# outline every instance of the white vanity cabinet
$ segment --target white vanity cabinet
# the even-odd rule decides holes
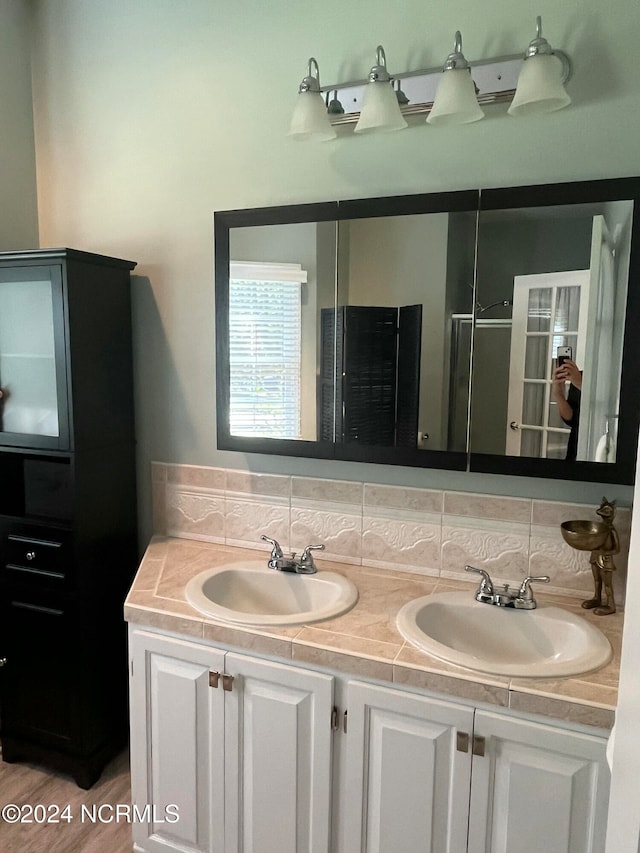
[[[131,748],[132,800],[140,812],[149,807],[148,819],[133,823],[135,851],[206,851],[244,853],[312,853],[329,850],[333,684],[332,676],[207,647],[197,643],[138,629],[130,630],[131,686]]]
[[[445,853],[465,853],[467,844],[467,819],[471,770],[470,736],[473,728],[473,708],[416,694],[351,680],[348,684],[348,722],[346,744],[345,788],[342,815],[344,853]]]
[[[401,690],[353,681],[348,683],[348,733],[346,744],[345,794],[340,799],[343,834],[342,853],[604,853],[610,775],[605,759],[606,738],[431,698]]]
[[[605,846],[610,776],[605,754],[607,739],[582,732],[568,730],[551,725],[478,710],[475,715],[474,735],[484,755],[473,757],[468,853],[603,853]]]
[[[224,652],[186,641],[167,639],[151,633],[136,630],[130,632],[130,674],[132,804],[143,810],[148,804],[152,810],[145,820],[132,823],[135,850],[154,851],[223,849],[222,833],[224,825],[224,699],[222,691],[210,688],[210,673],[223,671]],[[217,834],[221,843],[214,849],[212,842]],[[168,810],[178,808],[178,821]]]
[[[609,781],[605,757],[606,738],[426,695],[226,651],[193,641],[130,626],[132,797],[139,810],[150,808],[149,820],[133,824],[135,850],[147,853],[205,851],[231,853],[587,853],[604,852]],[[164,811],[169,804],[178,806],[179,821],[168,821]]]

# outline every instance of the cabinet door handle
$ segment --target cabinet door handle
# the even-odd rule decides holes
[[[218,688],[219,684],[220,674],[219,672],[209,671],[209,686],[213,688]]]
[[[349,711],[345,710],[343,716],[343,731],[346,735],[347,732],[348,726],[348,712]]]
[[[456,735],[456,750],[467,754],[469,750],[469,744],[470,738],[469,733],[465,732],[458,731]]]
[[[472,753],[474,756],[483,757],[485,756],[485,752],[486,740],[484,736],[474,735],[472,742]]]
[[[337,731],[339,727],[338,717],[339,715],[337,706],[333,706],[331,714],[331,727],[332,731]]]
[[[233,688],[234,677],[228,674],[222,674],[222,682],[223,690],[230,692]]]

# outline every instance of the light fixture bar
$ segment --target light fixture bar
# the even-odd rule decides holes
[[[469,62],[474,82],[478,90],[478,101],[481,106],[510,102],[513,98],[524,59],[523,54],[519,53]],[[393,74],[392,81],[400,81],[400,87],[409,99],[409,104],[400,104],[403,117],[426,116],[432,109],[438,83],[443,72],[441,66]],[[358,121],[362,107],[365,88],[368,84],[368,79],[319,87],[325,99],[338,99],[345,112],[329,114],[330,123],[336,126],[354,124]],[[554,54],[562,64],[562,83],[567,82],[571,73],[570,59],[564,52],[554,49]]]

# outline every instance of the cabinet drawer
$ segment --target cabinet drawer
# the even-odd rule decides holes
[[[6,576],[12,576],[23,581],[30,579],[45,581],[62,582],[69,577],[71,562],[71,556],[69,546],[64,537],[54,537],[48,538],[24,535],[16,533],[8,533],[5,539],[3,553],[3,566]]]

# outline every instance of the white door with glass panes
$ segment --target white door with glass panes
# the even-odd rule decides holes
[[[558,347],[571,347],[574,360],[580,369],[584,367],[590,270],[577,270],[518,276],[514,277],[514,286],[507,422],[506,455],[561,459],[565,457],[570,429],[560,417],[557,406],[551,396],[551,381]]]

